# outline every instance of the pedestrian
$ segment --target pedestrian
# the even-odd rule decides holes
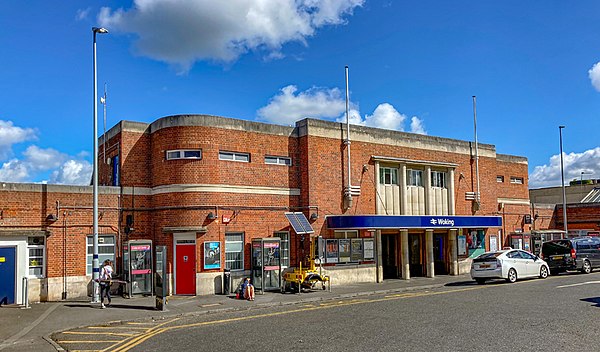
[[[242,286],[242,290],[244,299],[246,299],[250,301],[254,301],[255,294],[254,290],[254,286],[250,283],[250,278],[246,278],[243,283]]]
[[[110,290],[112,282],[112,275],[113,273],[112,262],[108,259],[103,262],[103,265],[100,271],[99,282],[100,286],[100,290],[101,308],[105,308],[111,304]],[[106,297],[108,301],[106,307],[104,304],[104,298]]]

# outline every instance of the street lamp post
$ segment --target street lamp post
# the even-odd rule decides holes
[[[566,207],[566,194],[564,178],[563,152],[562,131],[565,127],[566,126],[559,126],[560,149],[561,172],[562,189],[563,197],[563,218],[565,235],[568,236],[567,214]]]
[[[92,273],[92,303],[99,303],[98,285],[99,271],[98,248],[98,153],[97,108],[97,85],[96,50],[96,36],[98,33],[103,34],[108,32],[106,28],[92,27],[93,35],[93,142],[93,205],[93,244]]]

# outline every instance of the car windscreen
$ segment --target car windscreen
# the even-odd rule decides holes
[[[566,240],[559,241],[555,241],[547,242],[543,243],[542,248],[542,252],[544,256],[557,255],[565,254],[569,254],[571,250],[571,245],[570,241]]]

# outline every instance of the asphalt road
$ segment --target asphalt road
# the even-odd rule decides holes
[[[493,350],[566,351],[597,350],[600,345],[600,335],[596,333],[600,314],[600,272],[587,275],[570,274],[509,284],[501,281],[480,285],[469,282],[462,282],[434,290],[364,297],[303,305],[245,310],[243,311],[173,318],[148,326],[130,325],[131,330],[112,329],[127,341],[117,347],[115,351],[287,351],[489,351]]]

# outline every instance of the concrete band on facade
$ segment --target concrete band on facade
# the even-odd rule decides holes
[[[305,118],[291,127],[208,115],[175,115],[161,118],[151,123],[121,121],[106,133],[106,149],[100,136],[100,151],[106,150],[107,162],[99,162],[99,227],[102,235],[114,237],[117,271],[121,271],[123,249],[129,241],[151,241],[152,245],[167,247],[168,277],[170,294],[180,294],[177,281],[184,276],[177,261],[184,251],[193,264],[193,272],[188,272],[190,294],[220,293],[224,269],[231,259],[226,255],[227,239],[240,234],[241,267],[231,272],[236,281],[252,273],[252,239],[285,235],[289,238],[289,268],[297,267],[310,251],[307,242],[294,232],[284,214],[288,212],[301,212],[308,218],[317,236],[332,240],[352,238],[374,240],[374,260],[325,263],[322,269],[332,276],[334,285],[358,282],[375,282],[390,278],[408,278],[417,275],[457,274],[467,269],[471,257],[495,244],[500,247],[506,245],[509,234],[528,229],[523,222],[524,215],[529,214],[526,158],[496,153],[494,144],[478,144],[480,171],[480,202],[472,200],[477,182],[473,165],[475,148],[472,142],[354,125],[350,126],[351,160],[348,166],[345,124]],[[31,301],[48,300],[86,296],[91,276],[86,274],[87,241],[92,231],[92,187],[0,183],[0,247],[17,246],[17,281],[27,275],[31,237],[46,237],[43,247],[45,255],[44,271],[30,296]],[[479,248],[463,255],[458,253],[458,239],[474,234],[480,237]],[[221,250],[218,266],[205,266],[205,245],[218,242]],[[167,150],[201,150],[201,159],[167,160]],[[365,225],[337,224],[332,221],[350,214],[364,214]],[[219,158],[220,151],[247,153],[249,162],[226,161]],[[266,164],[266,156],[289,158],[289,165]],[[356,188],[352,204],[348,207],[344,194],[349,183]],[[410,185],[409,172],[422,174],[421,185]],[[435,218],[455,221],[455,225],[433,226],[430,221]],[[458,224],[463,219],[490,219],[491,223]],[[381,178],[384,171],[394,173],[395,181],[388,185]],[[387,225],[374,220],[386,216],[397,221]],[[410,226],[408,222],[426,218],[429,223]],[[442,178],[443,184],[433,187],[433,174]],[[511,176],[522,180],[522,184],[510,184]],[[419,255],[420,266],[409,261]],[[503,176],[507,182],[497,183],[497,176]]]

